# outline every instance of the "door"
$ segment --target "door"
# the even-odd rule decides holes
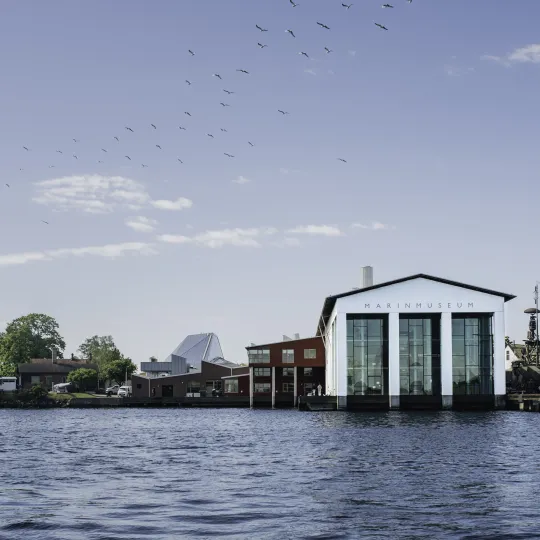
[[[171,385],[163,385],[162,388],[162,397],[173,397],[173,386]]]

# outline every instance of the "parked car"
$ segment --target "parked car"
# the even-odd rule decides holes
[[[117,395],[120,387],[119,385],[113,385],[113,386],[106,388],[105,394],[109,397],[112,395]]]
[[[130,386],[121,386],[118,390],[117,394],[119,398],[120,397],[130,397],[132,394],[132,387]]]
[[[76,387],[73,383],[69,382],[67,383],[63,383],[55,384],[53,387],[53,392],[58,393],[68,393],[76,391]]]

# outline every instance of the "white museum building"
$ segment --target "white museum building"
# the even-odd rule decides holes
[[[326,298],[319,321],[317,334],[323,338],[326,352],[326,395],[336,396],[338,408],[364,408],[377,405],[392,408],[456,408],[473,404],[503,407],[506,392],[505,359],[505,303],[513,299],[512,295],[428,275],[419,274],[388,282],[372,285],[372,268],[364,268],[364,287]]]

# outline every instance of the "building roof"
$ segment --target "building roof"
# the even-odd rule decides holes
[[[80,368],[91,369],[97,370],[97,365],[93,364],[82,364],[79,362],[65,362],[60,364],[50,362],[46,364],[42,363],[37,364],[29,363],[22,363],[17,366],[17,369],[20,374],[60,373],[70,373],[70,372]]]
[[[172,361],[171,356],[175,355],[186,359],[187,364],[200,369],[202,361],[211,361],[211,359],[218,357],[223,358],[223,354],[218,337],[215,333],[206,333],[200,334],[188,335],[176,348],[166,360],[168,362]]]
[[[230,368],[235,368],[242,367],[237,364],[227,360],[221,357],[216,357],[216,358],[205,360],[206,362],[225,367]]]
[[[394,285],[416,279],[425,279],[482,293],[503,297],[505,302],[514,299],[516,296],[484,288],[466,284],[459,282],[424,274],[416,274],[410,276],[382,283],[359,289],[355,289],[339,294],[330,296],[326,298],[324,303],[316,333],[317,337],[321,335],[321,323],[324,325],[325,320],[330,316],[337,300],[341,298],[363,293],[369,291]]]
[[[222,376],[221,379],[227,379],[243,377],[250,376],[250,373],[243,373],[245,374],[241,374],[226,376]]]
[[[511,343],[508,345],[513,352],[516,356],[517,358],[522,359],[526,351],[526,345],[522,344]]]
[[[298,342],[320,338],[320,336],[312,336],[304,338],[296,339],[292,339],[288,340],[269,343],[252,345],[245,347],[247,351],[248,350],[259,349],[263,347],[267,347],[281,344],[290,345]]]

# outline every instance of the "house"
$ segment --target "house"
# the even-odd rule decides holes
[[[522,361],[524,360],[525,353],[526,347],[524,344],[517,344],[514,342],[507,342],[505,349],[505,367],[506,371],[511,371],[513,362]]]

